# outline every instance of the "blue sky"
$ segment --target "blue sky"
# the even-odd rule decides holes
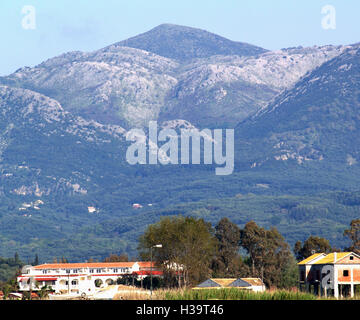
[[[91,51],[149,30],[162,23],[171,23],[201,28],[215,33],[233,40],[247,42],[272,50],[299,45],[307,46],[329,44],[348,44],[360,41],[360,1],[356,0],[219,0],[130,0],[126,1],[118,0],[1,0],[0,7],[0,25],[2,45],[0,53],[0,75],[8,74],[23,66],[33,66],[47,59],[65,52],[74,50]],[[324,30],[321,25],[323,17],[321,10],[324,5],[333,5],[336,10],[336,29]],[[36,29],[25,30],[22,26],[23,15],[22,8],[26,5],[32,5],[36,11]]]

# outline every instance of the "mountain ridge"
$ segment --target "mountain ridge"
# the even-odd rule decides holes
[[[171,24],[162,24],[144,33],[119,42],[114,45],[119,46],[126,46],[141,49],[155,53],[159,55],[181,61],[191,60],[197,58],[205,58],[214,55],[226,55],[235,54],[247,56],[254,55],[266,52],[268,50],[245,43],[232,41],[217,35],[201,29]]]
[[[360,132],[359,112],[360,104],[360,46],[351,46],[338,56],[326,62],[299,80],[294,87],[277,96],[270,104],[255,116],[237,127],[240,136],[246,139],[254,139],[255,145],[259,142],[272,158],[278,160],[295,160],[300,163],[311,160],[337,162],[353,165],[359,160],[360,145],[356,143],[348,143],[348,141],[356,142]],[[263,145],[265,140],[269,146]]]
[[[227,55],[214,55],[204,58],[197,58],[186,62],[172,59],[141,49],[122,46],[117,43],[89,53],[77,51],[69,52],[47,60],[32,68],[21,68],[11,75],[0,78],[0,83],[7,85],[21,87],[40,92],[60,102],[66,110],[84,118],[108,124],[119,125],[125,128],[138,127],[145,127],[150,120],[166,121],[180,119],[186,120],[199,127],[213,126],[233,127],[237,123],[254,114],[282,91],[292,85],[308,72],[345,50],[346,46],[326,46],[306,48],[290,48],[272,52],[266,51],[251,56],[233,55],[233,51],[226,52]],[[170,30],[190,30],[201,37],[205,31],[181,26],[171,26]],[[158,26],[158,33],[162,36],[169,26]],[[192,44],[183,49],[191,52]],[[172,53],[176,51],[176,47],[171,46]]]

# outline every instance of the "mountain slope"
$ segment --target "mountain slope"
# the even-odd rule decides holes
[[[326,61],[338,55],[346,48],[342,46],[328,46],[316,47],[308,48],[291,48],[262,54],[255,57],[223,56],[216,56],[205,59],[200,59],[183,67],[178,77],[178,82],[170,92],[166,106],[161,109],[160,119],[179,118],[185,119],[199,126],[234,126],[268,104],[281,91],[292,87],[300,78]]]
[[[188,27],[170,24],[163,24],[154,28],[147,32],[117,43],[115,46],[125,46],[149,51],[161,56],[181,61],[190,60],[196,58],[204,58],[216,55],[228,55],[251,56],[263,53],[268,51],[262,48],[245,43],[232,41],[204,30]]]
[[[313,160],[339,164],[345,166],[355,165],[360,158],[360,145],[359,141],[360,131],[360,45],[354,45],[340,55],[325,63],[302,79],[291,89],[278,96],[274,101],[250,120],[238,126],[238,133],[243,141],[249,139],[253,145],[254,154],[258,158],[253,162],[262,163],[265,159],[288,160],[294,159],[299,163]]]
[[[115,45],[89,53],[70,52],[48,60],[33,68],[23,68],[8,76],[0,78],[0,83],[29,89],[43,94],[59,101],[65,110],[89,120],[110,124],[116,124],[128,128],[136,126],[146,127],[150,120],[166,121],[180,119],[187,120],[197,126],[232,126],[257,112],[283,90],[290,87],[305,74],[343,51],[345,47],[326,46],[322,47],[286,49],[274,52],[269,52],[252,57],[228,56],[214,56],[183,64],[146,51]]]
[[[35,92],[29,90],[4,86],[0,86],[0,139],[1,143],[0,154],[0,168],[2,173],[1,178],[4,182],[1,187],[3,194],[41,195],[55,193],[62,188],[66,194],[87,193],[87,185],[91,185],[91,169],[101,172],[101,167],[96,168],[95,164],[101,159],[105,164],[109,159],[107,152],[108,146],[118,146],[118,159],[121,159],[121,147],[125,140],[126,131],[119,126],[103,125],[94,121],[88,121],[64,111],[62,107],[57,101]],[[18,170],[22,172],[28,171],[28,175],[21,179]]]
[[[33,68],[23,68],[8,77],[3,78],[0,82],[8,85],[21,87],[33,90],[58,100],[66,110],[85,118],[106,123],[119,124],[125,126],[143,126],[150,120],[156,118],[165,102],[164,101],[167,92],[177,81],[173,76],[173,71],[177,66],[177,62],[137,49],[121,47],[115,48],[111,46],[91,53],[71,52],[48,60]]]

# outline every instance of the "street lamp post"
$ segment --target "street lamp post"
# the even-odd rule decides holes
[[[153,246],[150,248],[151,257],[150,272],[150,279],[151,283],[150,283],[151,299],[152,299],[153,284],[152,279],[152,249],[155,248],[162,248],[162,244],[158,244]]]

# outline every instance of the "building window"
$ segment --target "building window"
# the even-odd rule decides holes
[[[351,260],[354,260],[354,257],[352,256],[351,255],[349,259]]]
[[[70,274],[70,269],[66,269],[66,273],[69,274]]]
[[[78,269],[74,269],[73,272],[74,273],[78,273]]]
[[[70,283],[73,285],[77,285],[77,282],[78,281],[74,280]]]
[[[349,270],[343,270],[343,275],[344,277],[348,277],[349,275]]]
[[[90,269],[90,273],[94,273],[94,269]]]
[[[43,270],[42,272],[43,274],[47,274],[48,272],[48,270]]]
[[[116,273],[118,272],[118,269],[113,269],[113,272]]]
[[[101,273],[103,271],[101,269],[97,269],[96,271],[97,273]]]

